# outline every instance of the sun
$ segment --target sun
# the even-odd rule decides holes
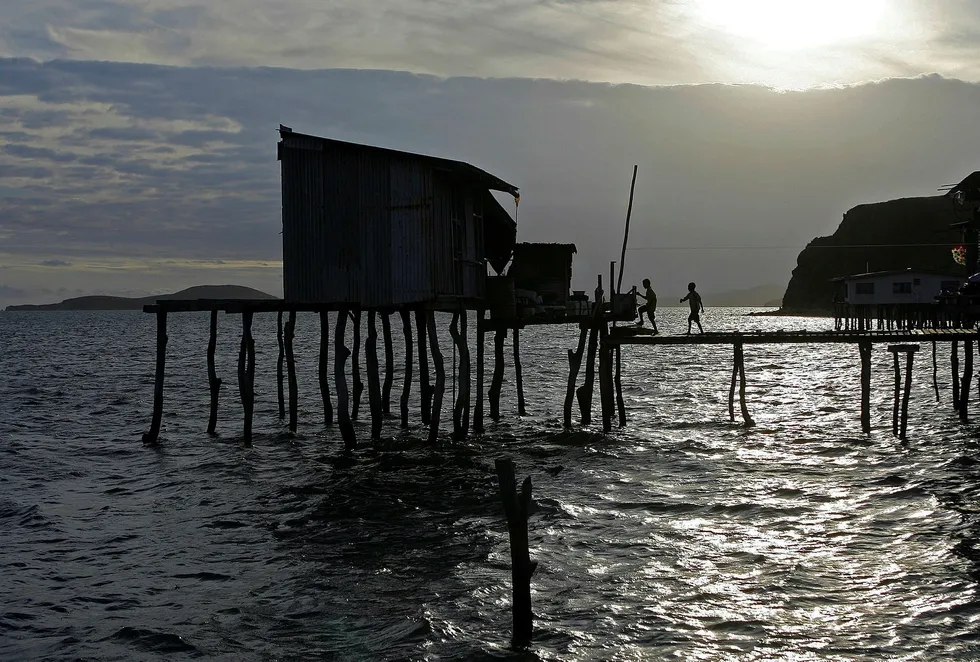
[[[884,16],[887,0],[694,0],[694,7],[701,22],[709,27],[752,42],[764,48],[787,50],[813,48],[853,40],[872,35],[876,32]]]

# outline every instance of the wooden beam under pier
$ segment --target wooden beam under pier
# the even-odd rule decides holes
[[[295,335],[296,311],[290,311],[285,327],[285,336],[284,340],[286,357],[289,400],[289,430],[294,433],[297,431],[298,417],[298,389],[295,360],[293,348],[293,343]]]

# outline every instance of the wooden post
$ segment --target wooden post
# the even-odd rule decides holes
[[[217,328],[217,323],[218,309],[212,309],[210,317],[210,328],[209,341],[207,349],[207,358],[209,382],[211,400],[210,401],[210,410],[208,426],[207,430],[208,434],[215,434],[216,427],[219,396],[222,380],[217,377],[215,365],[215,359]]]
[[[428,363],[427,334],[426,314],[424,310],[415,310],[415,318],[419,347],[418,357],[421,404],[421,421],[423,425],[429,425],[431,420],[432,389],[430,385]]]
[[[166,347],[168,342],[167,329],[167,311],[158,308],[157,313],[157,343],[153,405],[150,430],[142,436],[143,443],[151,445],[157,443],[162,420],[163,396],[165,369]]]
[[[900,434],[899,436],[901,440],[906,440],[906,436],[908,419],[908,409],[912,379],[912,371],[915,351],[918,350],[918,345],[912,345],[909,351],[906,352],[906,370],[904,392],[902,406]]]
[[[329,312],[320,310],[319,314],[320,324],[320,342],[318,366],[318,379],[324,411],[324,423],[329,426],[333,424],[333,410],[330,397],[329,380]]]
[[[459,355],[459,377],[460,385],[457,399],[454,405],[454,440],[459,441],[465,440],[468,435],[469,429],[470,387],[470,356],[466,337],[467,327],[467,314],[465,310],[454,314],[450,330],[452,336]]]
[[[755,424],[748,411],[746,399],[746,384],[744,364],[744,358],[743,345],[740,340],[736,345],[736,350],[739,378],[739,393],[740,407],[745,427],[753,427]]]
[[[295,335],[296,311],[290,309],[288,319],[285,326],[285,348],[288,384],[289,400],[289,430],[294,433],[297,431],[298,413],[298,390],[295,359],[293,348],[293,342]]]
[[[409,403],[412,380],[413,347],[414,343],[413,339],[410,312],[407,310],[400,310],[401,320],[402,318],[405,352],[405,370],[403,386],[403,391],[400,400],[401,426],[404,429],[408,427],[408,421]]]
[[[239,356],[239,382],[240,396],[242,401],[244,418],[244,443],[250,445],[252,441],[252,425],[254,401],[254,340],[251,333],[253,315],[252,311],[244,310],[242,314],[242,337]]]
[[[893,436],[899,436],[899,413],[900,403],[901,375],[898,352],[897,346],[889,346],[889,350],[893,355],[894,383],[893,411],[892,424]]]
[[[585,364],[584,384],[577,389],[576,394],[580,410],[580,419],[582,425],[591,425],[591,408],[594,389],[595,373],[595,363],[598,344],[598,335],[599,333],[597,325],[593,324],[589,332],[588,345],[588,351]]]
[[[484,430],[483,409],[484,398],[485,356],[485,331],[484,326],[485,310],[481,308],[477,312],[477,330],[476,389],[477,393],[473,417],[473,429],[475,434],[483,434]]]
[[[368,318],[368,328],[366,354],[366,363],[369,397],[369,404],[371,415],[371,438],[376,441],[380,440],[382,424],[382,398],[380,382],[379,365],[377,347],[378,342],[377,331],[377,314],[376,310],[370,310]]]
[[[952,386],[953,406],[954,410],[958,411],[960,406],[960,397],[959,388],[960,384],[959,367],[958,341],[951,341],[951,352],[950,359]]]
[[[729,393],[729,398],[728,402],[729,408],[730,422],[735,422],[734,403],[737,381],[739,372],[738,355],[738,349],[737,345],[733,345],[733,368]]]
[[[612,354],[612,349],[608,342],[608,326],[603,320],[600,331],[601,343],[599,362],[600,400],[603,430],[607,435],[611,430],[611,421],[614,409]]]
[[[520,356],[520,329],[515,327],[513,333],[513,348],[514,356],[515,378],[517,387],[518,405],[518,416],[527,416],[522,373],[522,366]]]
[[[385,359],[385,376],[381,391],[382,405],[382,415],[387,418],[391,416],[391,391],[393,383],[394,369],[394,358],[391,328],[391,312],[383,312],[381,315],[384,347]]]
[[[591,425],[591,411],[595,377],[595,365],[599,336],[599,327],[602,316],[602,276],[598,275],[598,286],[595,291],[595,300],[592,321],[592,326],[589,333],[588,352],[586,359],[584,382],[576,393],[579,404],[582,425]]]
[[[964,369],[962,379],[962,385],[960,391],[960,399],[959,414],[962,421],[966,422],[968,418],[969,401],[974,361],[973,340],[964,340]]]
[[[938,372],[937,363],[937,345],[936,341],[932,341],[932,379],[937,403],[940,401],[940,395],[937,377]]]
[[[345,445],[346,449],[350,450],[356,448],[356,435],[350,415],[347,381],[345,371],[345,366],[347,359],[351,354],[345,345],[346,326],[348,317],[348,310],[341,308],[338,313],[335,334],[335,350],[334,354],[335,364],[334,375],[337,394],[337,419]]]
[[[569,374],[568,382],[564,404],[564,427],[569,430],[572,426],[572,410],[575,391],[575,385],[585,349],[588,332],[588,326],[585,322],[580,325],[580,334],[578,344],[576,350],[568,350]]]
[[[351,420],[357,422],[361,397],[363,390],[363,383],[361,379],[360,368],[361,326],[361,311],[358,307],[353,314],[353,339],[351,377],[352,381],[352,391]]]
[[[862,429],[865,434],[870,434],[871,430],[870,415],[870,387],[872,343],[866,339],[859,341],[859,350],[861,361],[861,419]]]
[[[494,344],[494,368],[488,396],[490,408],[490,416],[493,421],[499,421],[500,417],[499,405],[503,379],[504,367],[504,344],[506,337],[506,329],[498,329],[495,331]]]
[[[462,420],[461,401],[458,395],[453,404],[452,410],[453,414],[453,438],[456,442],[462,440]],[[460,345],[460,336],[458,328],[459,324],[460,313],[458,311],[453,313],[452,320],[450,326],[450,335],[452,339],[454,348],[454,352],[458,352]]]
[[[525,478],[518,494],[514,466],[511,459],[497,459],[495,463],[500,493],[507,521],[512,565],[512,597],[513,643],[515,647],[525,647],[531,642],[533,625],[531,604],[530,581],[537,564],[531,562],[529,554],[528,515],[532,487],[530,477]]]
[[[280,421],[285,419],[284,373],[284,365],[285,355],[283,335],[283,310],[277,311],[277,342],[278,346],[277,373],[277,393]]]
[[[632,176],[626,219],[623,244],[620,263],[619,278],[615,290],[618,294],[622,292],[622,280],[625,267],[625,259],[628,242],[631,212],[633,201],[635,184],[637,173],[637,165],[634,165]],[[612,290],[613,284],[612,279],[609,285]]]
[[[627,422],[627,418],[622,388],[622,372],[621,345],[615,345],[615,383],[616,399],[618,411],[619,427],[624,428]]]
[[[427,311],[426,315],[429,340],[435,374],[435,381],[432,398],[432,406],[430,415],[429,434],[429,443],[437,443],[441,416],[441,410],[445,387],[445,369],[443,357],[439,345],[435,317],[435,312]]]

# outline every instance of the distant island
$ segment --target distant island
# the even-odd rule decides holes
[[[11,305],[6,307],[4,311],[97,311],[120,310],[142,310],[144,305],[152,304],[160,300],[228,299],[255,299],[270,300],[279,298],[252,288],[235,285],[202,285],[188,288],[175,293],[140,297],[96,296],[86,296],[67,299],[59,303]]]

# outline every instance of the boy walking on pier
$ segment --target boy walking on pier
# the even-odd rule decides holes
[[[701,297],[695,290],[696,286],[695,282],[690,282],[688,286],[689,294],[680,300],[680,302],[689,301],[690,308],[691,312],[688,319],[688,329],[687,334],[690,335],[692,322],[697,323],[700,333],[703,334],[703,328],[700,321],[700,314],[704,309]]]
[[[644,279],[642,282],[645,289],[645,294],[639,294],[637,291],[637,295],[646,301],[645,305],[639,307],[639,320],[636,326],[643,326],[643,316],[646,312],[651,322],[654,335],[659,333],[655,318],[655,314],[657,305],[657,298],[655,293],[651,287],[651,283],[649,279]]]

